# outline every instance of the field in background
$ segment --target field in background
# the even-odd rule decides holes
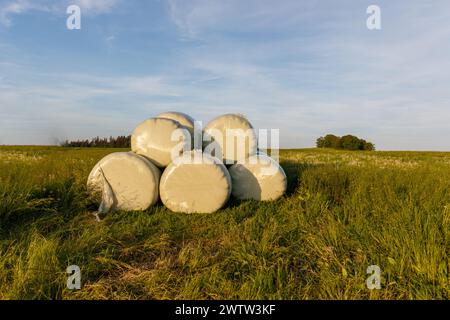
[[[288,195],[273,203],[231,200],[226,208],[210,215],[188,215],[171,213],[161,203],[145,212],[116,212],[108,215],[104,221],[97,223],[91,213],[96,208],[86,191],[85,182],[90,170],[100,158],[118,149],[82,149],[55,147],[0,147],[0,299],[359,299],[450,299],[449,271],[450,235],[450,153],[402,152],[352,152],[310,149],[281,151],[281,163],[289,178]],[[76,291],[66,289],[66,268],[69,264],[81,266],[83,289]],[[369,265],[379,265],[382,272],[382,290],[366,289],[366,270]]]

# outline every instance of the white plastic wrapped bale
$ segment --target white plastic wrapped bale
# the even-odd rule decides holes
[[[227,169],[220,160],[210,155],[204,154],[200,151],[193,151],[184,154],[167,167],[163,173],[160,184],[160,191],[161,199],[165,206],[174,212],[191,213],[212,213],[223,207],[230,197],[231,191],[231,179]]]
[[[224,163],[228,165],[247,158],[250,156],[255,154],[257,150],[257,136],[251,124],[244,116],[237,114],[227,114],[217,117],[208,123],[204,130],[204,152],[223,159]]]
[[[147,159],[131,152],[116,152],[108,155],[99,161],[92,170],[88,178],[87,184],[89,192],[102,193],[102,204],[99,211],[124,210],[144,210],[156,203],[159,198],[159,183],[161,174],[159,169]]]
[[[171,111],[173,112],[165,112],[158,115],[157,118],[165,118],[177,121],[179,123],[187,128],[193,137],[194,125],[195,120],[190,116],[184,113],[180,112],[175,112]]]
[[[237,163],[229,168],[229,170],[232,180],[232,195],[239,199],[252,199],[264,201],[276,200],[282,196],[286,192],[287,186],[287,179],[284,171],[280,165],[275,160],[264,154],[258,154],[250,157],[244,161]]]
[[[134,131],[131,138],[131,145],[132,151],[149,159],[156,165],[161,168],[168,166],[172,160],[181,154],[185,150],[189,150],[192,148],[188,130],[177,121],[164,118],[151,118],[138,125]]]
[[[268,155],[267,151],[260,149],[258,149],[256,153],[258,155],[264,155],[268,156]]]
[[[190,116],[184,113],[171,111],[172,112],[165,112],[158,115],[157,118],[165,118],[173,120],[178,122],[188,130],[190,135],[191,141],[191,146],[194,146],[194,124],[195,120]],[[199,140],[200,142],[201,140],[201,136]]]

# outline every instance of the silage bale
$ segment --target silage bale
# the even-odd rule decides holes
[[[165,112],[158,115],[157,118],[165,118],[173,120],[178,122],[182,125],[188,129],[192,137],[193,137],[194,128],[194,124],[195,120],[190,116],[184,113],[171,111],[172,112]]]
[[[102,193],[102,203],[100,213],[113,210],[145,210],[157,202],[159,198],[159,184],[161,173],[159,169],[147,159],[131,152],[117,152],[108,155],[100,160],[94,167],[89,175],[87,183],[89,191],[93,193]],[[107,194],[107,199],[104,198]]]
[[[244,116],[237,114],[225,114],[214,119],[208,123],[204,130],[204,152],[223,159],[225,164],[233,164],[237,161],[245,159],[257,152],[257,137],[252,125]]]
[[[275,200],[281,197],[286,192],[287,186],[287,180],[285,172],[277,162],[265,154],[259,153],[261,154],[254,155],[243,161],[238,162],[228,169],[232,179],[232,195],[239,199],[251,199],[265,201]]]
[[[177,121],[164,118],[151,118],[138,125],[134,131],[131,138],[131,145],[132,151],[149,159],[156,165],[161,168],[163,168],[170,164],[172,160],[181,154],[185,150],[191,150],[192,146],[189,131]]]
[[[264,155],[268,156],[267,149],[266,151],[258,148],[258,149],[256,153],[258,155]]]
[[[191,146],[194,146],[194,124],[195,120],[190,116],[184,113],[171,111],[172,112],[165,112],[158,115],[157,118],[165,118],[173,120],[178,122],[188,130],[191,138]],[[201,140],[201,136],[199,140],[200,142]]]
[[[174,212],[191,213],[211,213],[216,211],[225,205],[231,193],[231,179],[227,169],[223,164],[221,160],[199,151],[192,151],[184,154],[167,167],[163,173],[160,184],[160,191],[161,199],[165,206]]]

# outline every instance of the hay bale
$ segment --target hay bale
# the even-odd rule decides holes
[[[191,138],[191,146],[194,146],[194,124],[195,120],[190,116],[184,113],[178,112],[165,112],[158,115],[157,118],[165,118],[173,120],[178,122],[188,130]],[[201,136],[199,140],[201,143]]]
[[[279,198],[286,192],[287,186],[287,179],[284,171],[278,163],[267,155],[261,153],[250,157],[244,161],[237,163],[229,168],[229,170],[232,180],[232,195],[239,199],[252,199],[266,201],[275,200]]]
[[[93,193],[101,193],[105,194],[105,188],[110,188],[109,199],[106,211],[115,210],[144,210],[156,203],[159,198],[159,192],[160,170],[148,160],[143,157],[130,152],[116,152],[108,155],[99,161],[94,167],[89,175],[87,183],[89,191]]]
[[[250,123],[244,116],[237,114],[225,114],[214,119],[208,123],[204,130],[204,144],[204,152],[222,159],[225,164],[233,164],[238,161],[248,158],[250,156],[255,154],[257,150],[257,137],[252,125]]]
[[[177,121],[164,118],[151,118],[138,125],[134,131],[131,138],[131,145],[132,151],[149,159],[156,165],[161,168],[163,168],[170,164],[172,160],[181,154],[183,150],[191,150],[192,148],[191,139],[188,130]]]
[[[166,168],[161,178],[160,187],[160,193],[162,201],[166,207],[175,212],[192,213],[211,213],[220,209],[228,201],[231,191],[231,178],[226,168],[220,160],[210,155],[204,154],[200,151],[192,151],[184,154]]]
[[[158,115],[157,118],[165,118],[173,120],[178,122],[182,125],[188,129],[191,134],[192,138],[193,136],[194,128],[194,124],[195,120],[190,116],[184,113],[180,112],[165,112]]]

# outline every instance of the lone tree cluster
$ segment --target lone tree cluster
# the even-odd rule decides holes
[[[355,150],[374,151],[376,146],[372,143],[365,140],[352,135],[346,135],[341,137],[331,134],[326,135],[326,136],[318,138],[315,145],[319,148],[329,148],[347,150]]]

